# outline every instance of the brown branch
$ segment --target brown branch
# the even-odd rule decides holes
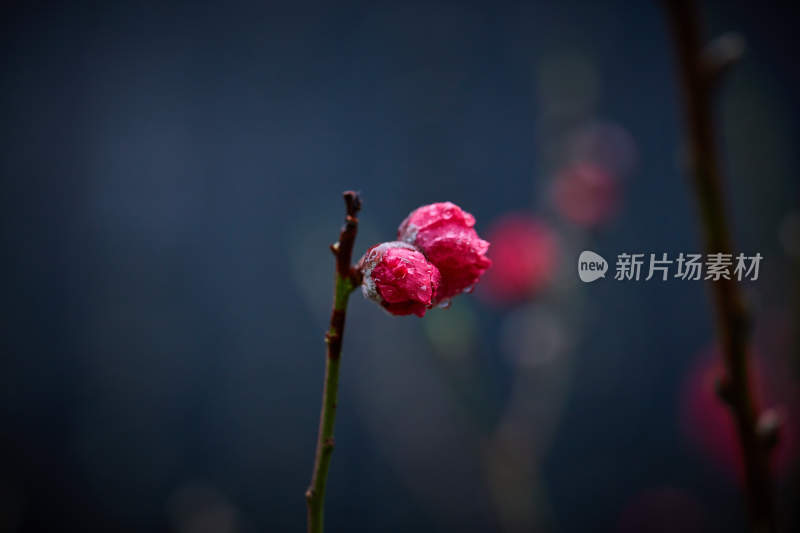
[[[320,421],[314,467],[311,482],[305,494],[308,508],[308,533],[319,533],[323,531],[323,517],[325,489],[329,467],[335,441],[334,436],[334,426],[337,404],[339,367],[346,316],[346,308],[349,297],[353,290],[360,285],[360,274],[351,266],[352,252],[357,232],[358,222],[357,215],[361,205],[360,197],[354,191],[345,191],[344,196],[346,208],[345,223],[341,230],[339,241],[330,247],[335,256],[336,264],[334,299],[329,328],[325,335],[326,349],[326,365]]]
[[[693,0],[664,0],[669,18],[676,50],[689,136],[689,159],[694,176],[695,189],[702,218],[706,250],[710,253],[731,253],[732,245],[725,212],[722,190],[722,175],[716,146],[712,108],[712,91],[720,75],[737,56],[736,47],[741,54],[741,41],[729,42],[728,50],[719,50],[720,40],[712,48],[702,49],[698,18]],[[761,437],[758,428],[757,406],[748,380],[748,341],[749,319],[743,298],[733,280],[720,279],[711,284],[717,313],[717,328],[723,353],[725,373],[720,382],[720,395],[726,402],[735,421],[744,464],[745,487],[752,529],[757,532],[775,532],[772,487],[768,464],[769,443]]]
[[[357,232],[358,220],[356,217],[361,208],[361,199],[357,192],[351,191],[345,191],[343,194],[346,206],[346,212],[345,223],[341,230],[340,234],[339,241],[331,247],[336,257],[336,264],[337,272],[341,277],[345,278],[353,275],[354,271],[351,266],[352,252]]]

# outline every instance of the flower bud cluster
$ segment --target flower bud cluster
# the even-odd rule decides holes
[[[362,290],[367,297],[376,301],[392,314],[399,315],[415,314],[421,317],[434,305],[447,306],[451,298],[463,292],[469,292],[492,263],[486,255],[490,243],[479,238],[474,228],[475,218],[451,202],[428,204],[413,211],[401,224],[398,231],[398,240],[379,244],[369,249],[357,266],[363,275]]]

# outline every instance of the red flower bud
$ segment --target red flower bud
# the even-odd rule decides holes
[[[435,296],[434,303],[447,300],[463,291],[468,291],[478,282],[480,277],[491,266],[491,260],[485,256],[489,246],[488,242],[479,238],[473,227],[475,223],[474,217],[451,202],[432,204],[418,208],[409,215],[399,227],[398,240],[414,244],[441,273],[441,285]]]
[[[422,317],[431,306],[440,284],[441,276],[439,270],[425,258],[423,254],[407,243],[395,241],[383,243],[370,248],[359,262],[358,267],[363,274],[362,290],[365,296],[377,302],[390,313],[396,315],[404,315],[415,314]]]

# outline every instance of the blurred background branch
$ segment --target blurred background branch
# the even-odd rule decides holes
[[[664,0],[672,31],[685,107],[685,117],[688,134],[688,155],[704,232],[707,253],[732,253],[731,237],[724,204],[722,171],[716,144],[717,136],[713,114],[713,92],[720,77],[741,55],[743,46],[740,38],[727,36],[715,41],[709,46],[703,47],[697,9],[693,0]],[[758,428],[768,424],[759,424],[758,404],[751,386],[748,350],[750,322],[743,297],[734,280],[723,278],[711,284],[717,315],[717,328],[722,348],[725,369],[718,386],[720,398],[729,405],[731,413],[735,419],[744,466],[746,494],[753,532],[770,532],[775,530],[774,507],[768,457],[775,430],[774,424],[769,424],[772,435],[762,435]]]

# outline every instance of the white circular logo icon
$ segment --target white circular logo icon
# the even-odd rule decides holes
[[[578,261],[578,274],[582,282],[592,282],[600,278],[604,278],[608,268],[608,264],[604,258],[598,254],[592,251],[584,250],[580,255]]]

